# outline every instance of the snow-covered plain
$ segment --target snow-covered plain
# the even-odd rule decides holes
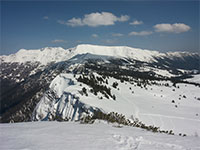
[[[71,122],[30,122],[26,123],[0,124],[0,149],[3,150],[200,150],[200,139],[197,135],[195,136],[189,136],[183,137],[175,135],[171,135],[156,133],[151,132],[137,128],[124,126],[119,128],[112,124],[108,124],[103,122],[99,123],[91,124],[82,124]]]

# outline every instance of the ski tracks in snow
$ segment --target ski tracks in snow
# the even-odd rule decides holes
[[[136,138],[135,140],[133,137],[118,135],[116,135],[114,133],[113,138],[114,140],[117,144],[116,149],[121,150],[135,150],[139,149],[140,143],[140,141]]]
[[[126,136],[117,134],[113,134],[112,136],[114,141],[116,144],[116,150],[141,150],[143,149],[154,150],[158,149],[157,150],[163,149],[161,150],[186,150],[183,146],[175,144],[169,143],[160,142],[156,142],[155,139],[149,140],[143,138],[145,137],[139,136],[134,137],[130,136]]]

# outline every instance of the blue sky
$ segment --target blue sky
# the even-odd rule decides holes
[[[1,54],[7,54],[14,53],[22,48],[29,49],[35,49],[50,46],[60,46],[66,48],[72,47],[81,44],[115,45],[136,47],[148,49],[158,50],[162,52],[169,51],[199,51],[199,1],[170,1],[166,2],[156,1],[117,1],[103,1],[99,2],[85,1],[57,1],[59,2],[51,1],[27,1],[29,2],[21,1],[3,1],[1,4]]]

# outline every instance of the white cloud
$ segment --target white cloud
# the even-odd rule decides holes
[[[127,15],[120,15],[122,16],[118,18],[118,21],[123,22],[127,21],[131,18]]]
[[[52,43],[67,43],[67,41],[59,39],[54,39],[56,40],[52,40]]]
[[[120,33],[113,33],[112,36],[116,37],[120,37],[124,35]]]
[[[73,18],[69,20],[65,23],[62,23],[68,25],[69,25],[73,27],[76,26],[80,26],[85,25],[81,22],[83,21],[79,18]]]
[[[143,24],[143,21],[140,21],[136,20],[132,22],[131,21],[130,25],[139,25]]]
[[[132,36],[145,36],[150,35],[154,32],[150,31],[143,31],[139,32],[130,32],[129,35]]]
[[[48,16],[44,16],[43,19],[48,20],[50,18]]]
[[[179,33],[186,32],[190,30],[191,28],[191,27],[185,24],[181,23],[176,23],[172,24],[156,24],[154,27],[156,32],[164,32]]]
[[[66,26],[66,22],[62,20],[60,20],[56,21],[60,24],[65,24]]]
[[[103,26],[114,25],[117,21],[121,22],[128,21],[130,17],[126,15],[122,15],[119,17],[118,17],[111,13],[107,12],[100,12],[102,13],[97,12],[95,13],[85,14],[83,18],[73,18],[67,21],[63,21],[59,20],[58,23],[68,25],[73,27],[78,26],[82,26],[86,25],[92,27]]]
[[[95,38],[100,37],[96,34],[92,34],[91,36]]]

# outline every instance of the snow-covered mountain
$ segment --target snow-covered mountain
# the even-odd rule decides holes
[[[60,47],[47,47],[45,48],[33,50],[20,49],[17,53],[6,56],[5,55],[0,57],[1,61],[4,62],[8,62],[12,63],[16,62],[20,63],[33,62],[38,62],[42,64],[42,65],[46,65],[51,62],[58,62],[63,61],[69,59],[69,56],[68,56],[70,52],[69,51],[64,49]]]
[[[114,47],[90,45],[83,44],[69,49],[47,47],[47,48],[35,50],[21,50],[14,54],[6,56],[0,56],[1,63],[0,66],[2,68],[0,73],[2,89],[1,92],[1,122],[17,122],[35,120],[71,120],[73,121],[80,120],[88,116],[92,116],[99,112],[106,114],[112,112],[125,115],[126,118],[132,120],[137,119],[148,126],[153,125],[158,127],[162,130],[170,131],[171,129],[175,134],[184,133],[192,135],[196,133],[200,134],[199,125],[200,127],[200,97],[199,92],[200,84],[198,81],[200,71],[199,64],[200,57],[198,53],[180,52],[175,52],[161,53],[156,51],[120,46]]]
[[[123,46],[101,46],[95,45],[83,44],[75,47],[74,48],[64,49],[60,47],[48,47],[40,49],[32,50],[27,50],[23,49],[19,50],[16,54],[12,54],[7,56],[0,56],[1,61],[6,62],[17,62],[21,63],[30,62],[39,62],[43,65],[45,65],[52,62],[56,62],[65,61],[69,59],[78,54],[84,54],[88,53],[96,55],[102,55],[115,57],[120,58],[127,58],[145,62],[156,62],[155,58],[159,58],[164,59],[162,58],[169,57],[167,58],[172,59],[179,58],[184,59],[184,57],[199,55],[197,53],[179,52],[175,52],[161,53],[157,51],[148,50],[142,49]]]

